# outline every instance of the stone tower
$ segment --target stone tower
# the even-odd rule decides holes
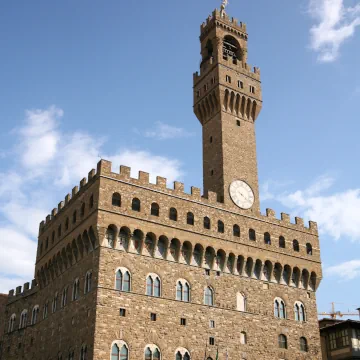
[[[40,224],[35,269],[35,279],[9,292],[5,309],[5,332],[0,335],[0,360],[32,359],[37,360],[203,360],[225,359],[270,360],[279,359],[320,360],[321,354],[316,302],[316,292],[322,277],[318,232],[316,223],[312,222],[305,226],[303,219],[297,217],[292,223],[289,215],[282,213],[279,219],[271,208],[260,214],[254,123],[262,106],[259,69],[252,71],[247,63],[247,36],[245,26],[228,17],[223,9],[215,11],[201,27],[201,48],[202,60],[200,72],[194,75],[194,110],[203,127],[205,194],[193,186],[190,193],[184,192],[184,184],[176,182],[170,187],[165,178],[157,177],[156,183],[150,182],[150,174],[141,171],[133,178],[130,167],[122,166],[117,171],[109,161],[103,160],[51,212]]]
[[[201,27],[201,58],[200,73],[194,73],[194,111],[203,128],[203,171],[205,193],[212,191],[217,193],[220,201],[224,201],[227,205],[232,206],[234,199],[230,199],[230,186],[235,181],[242,181],[251,187],[253,195],[253,204],[242,204],[241,209],[257,213],[259,209],[259,197],[256,152],[255,129],[255,122],[260,112],[262,105],[262,97],[260,77],[260,72],[258,68],[251,70],[251,66],[247,64],[247,45],[248,37],[245,24],[240,23],[235,19],[230,19],[224,11],[216,10]]]

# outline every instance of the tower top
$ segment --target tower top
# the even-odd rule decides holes
[[[228,0],[223,0],[221,6],[221,14],[224,15],[225,13],[226,6],[228,5]]]

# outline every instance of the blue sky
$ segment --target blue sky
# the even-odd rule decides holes
[[[199,69],[200,51],[198,36],[200,24],[220,4],[220,0],[189,0],[162,2],[109,0],[105,1],[65,0],[58,2],[39,0],[35,2],[1,2],[0,7],[0,119],[1,123],[0,146],[0,291],[6,291],[32,278],[38,224],[98,161],[99,156],[111,159],[116,166],[123,164],[174,180],[184,181],[187,188],[202,185],[201,128],[192,111],[192,74]],[[337,309],[345,311],[359,305],[360,251],[360,196],[358,156],[360,149],[358,138],[360,127],[356,107],[360,100],[360,74],[357,70],[360,59],[360,2],[347,0],[253,1],[232,0],[228,8],[229,14],[248,24],[249,37],[249,63],[260,67],[262,74],[264,107],[257,121],[257,142],[262,211],[268,207],[317,221],[320,227],[324,278],[318,292],[318,306],[321,311],[329,311],[331,301],[338,302]]]

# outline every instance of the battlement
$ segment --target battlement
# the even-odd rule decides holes
[[[29,282],[26,283],[22,286],[17,286],[15,290],[13,289],[9,291],[8,297],[8,301],[10,301],[21,296],[25,296],[30,294],[37,290],[38,290],[38,285],[36,280],[34,278],[31,283],[31,287]]]
[[[201,34],[202,34],[208,30],[215,22],[218,22],[224,25],[226,25],[230,26],[229,30],[232,31],[236,30],[240,33],[237,35],[246,34],[246,24],[238,21],[238,20],[232,17],[231,19],[226,13],[221,14],[221,10],[217,9],[213,11],[213,12],[200,27]]]
[[[229,67],[234,69],[257,81],[260,81],[261,72],[259,67],[252,67],[250,64],[239,61],[234,65],[233,59],[229,58],[226,60],[222,59],[221,64],[228,64]],[[214,57],[211,57],[203,62],[200,67],[200,72],[193,73],[193,81],[195,85],[202,79],[203,75],[207,74],[208,70],[212,65],[216,63]]]

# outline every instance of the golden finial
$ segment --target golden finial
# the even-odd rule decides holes
[[[228,0],[222,0],[221,8],[221,12],[223,16],[225,14],[225,10],[228,4]]]

